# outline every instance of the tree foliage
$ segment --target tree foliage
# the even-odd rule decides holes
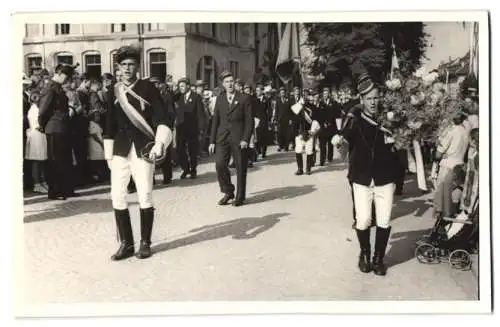
[[[420,65],[427,46],[428,34],[424,32],[424,24],[420,22],[394,22],[390,23],[308,23],[304,24],[307,31],[307,38],[305,42],[313,51],[315,58],[311,63],[310,69],[313,75],[323,74],[325,78],[324,82],[333,85],[339,85],[352,82],[361,72],[367,72],[376,80],[380,82],[385,80],[391,65],[393,39],[399,61],[400,70],[403,75],[408,75],[416,70]]]

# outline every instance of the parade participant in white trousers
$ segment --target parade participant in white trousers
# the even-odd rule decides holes
[[[353,183],[354,202],[356,211],[356,230],[361,250],[359,257],[358,267],[362,272],[367,273],[373,270],[376,275],[386,275],[387,267],[383,260],[391,230],[390,222],[395,184],[397,161],[391,132],[378,124],[377,119],[379,100],[379,90],[370,79],[363,78],[358,85],[358,90],[361,97],[362,111],[359,117],[353,116],[347,123],[342,132],[342,136],[336,135],[331,142],[338,144],[346,140],[350,147],[348,179]],[[376,220],[376,236],[373,260],[370,263],[370,228],[372,217],[372,204],[373,200],[375,204]]]
[[[110,91],[106,124],[103,137],[105,157],[111,170],[111,195],[119,237],[121,244],[118,250],[110,259],[115,260],[122,260],[134,255],[134,243],[131,223],[127,200],[127,188],[131,175],[135,182],[140,210],[141,236],[140,246],[136,256],[141,259],[151,257],[151,238],[154,215],[152,196],[153,177],[156,159],[164,157],[166,149],[172,141],[172,117],[165,109],[160,93],[150,81],[137,79],[137,73],[140,66],[140,49],[130,46],[124,46],[119,49],[116,56],[122,78]]]

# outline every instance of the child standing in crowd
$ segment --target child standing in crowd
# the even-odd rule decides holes
[[[32,178],[34,186],[33,191],[37,193],[48,193],[48,187],[43,180],[43,170],[45,162],[47,159],[47,144],[46,135],[41,132],[38,120],[39,113],[38,102],[41,95],[37,92],[32,93],[30,98],[31,106],[28,112],[27,117],[29,125],[29,129],[27,129],[26,150],[25,159],[32,161]]]
[[[101,182],[107,179],[107,170],[106,163],[104,158],[103,131],[102,127],[100,126],[101,114],[98,110],[94,110],[89,113],[90,118],[89,127],[88,150],[88,159],[90,163],[91,177],[95,180]]]

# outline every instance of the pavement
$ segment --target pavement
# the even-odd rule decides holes
[[[150,301],[228,301],[233,300],[254,301],[297,300],[478,300],[478,279],[474,272],[454,270],[448,263],[428,265],[419,263],[414,256],[415,242],[433,226],[431,196],[417,191],[415,176],[407,176],[404,195],[396,198],[393,211],[392,233],[386,261],[390,267],[385,277],[362,273],[357,270],[358,243],[352,227],[352,208],[349,187],[346,179],[347,165],[339,159],[324,167],[313,167],[313,175],[295,176],[295,156],[293,152],[279,153],[272,148],[267,158],[249,169],[246,206],[238,207],[215,205],[220,196],[214,165],[211,161],[201,162],[197,180],[179,180],[180,172],[174,171],[174,182],[170,186],[156,185],[153,196],[157,211],[153,234],[153,257],[143,260],[133,258],[120,262],[110,262],[110,257],[118,247],[108,185],[102,185],[80,191],[84,196],[63,201],[48,201],[45,196],[27,196],[24,201],[24,257],[23,294],[26,304],[52,303]],[[136,194],[130,194],[130,208],[136,243],[139,239],[139,211]]]

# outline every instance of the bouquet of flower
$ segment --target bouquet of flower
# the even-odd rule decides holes
[[[448,127],[451,122],[451,118],[464,107],[461,100],[452,99],[446,94],[442,83],[438,81],[438,74],[434,72],[426,73],[424,68],[421,68],[412,75],[404,79],[401,75],[389,80],[385,83],[387,89],[384,96],[383,107],[379,118],[383,126],[392,130],[396,148],[409,148],[414,140],[420,140],[432,142],[436,142],[440,134]]]

